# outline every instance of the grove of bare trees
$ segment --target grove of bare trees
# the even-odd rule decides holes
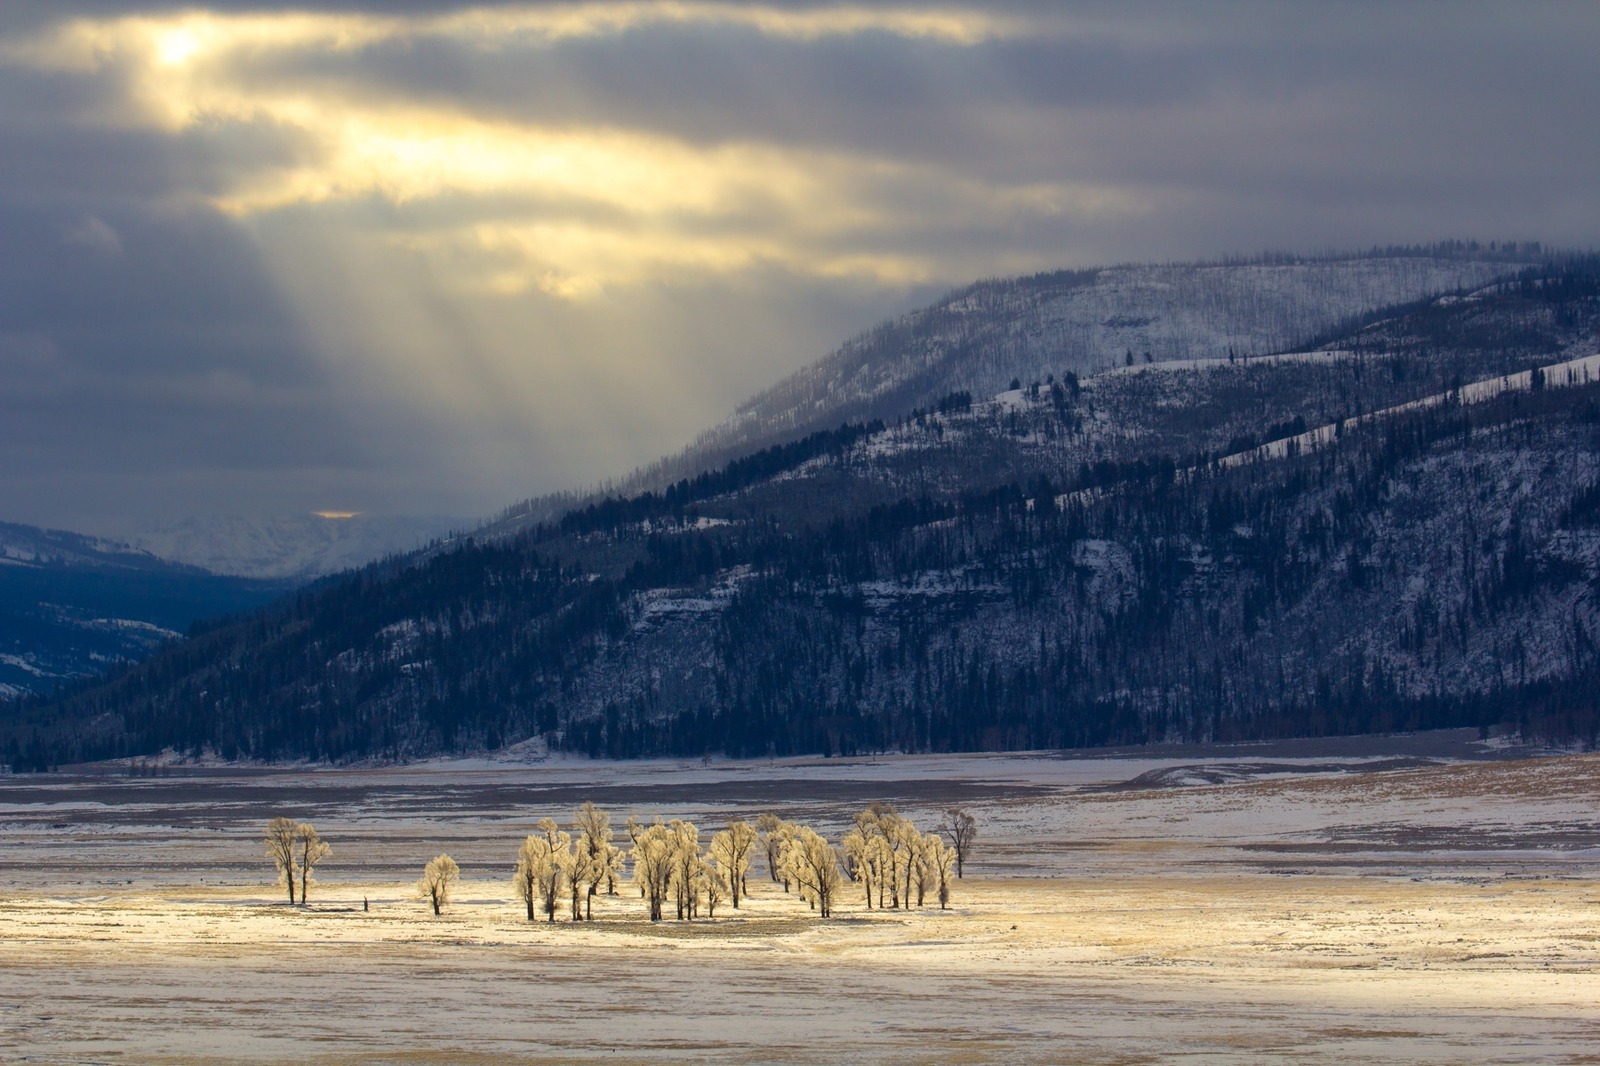
[[[856,815],[854,828],[843,838],[844,864],[851,880],[861,885],[866,906],[872,909],[875,889],[878,909],[907,907],[922,906],[930,889],[936,893],[942,909],[948,906],[957,853],[953,846],[947,847],[938,832],[921,833],[910,820],[898,814],[892,805],[876,803]]]
[[[810,827],[764,813],[752,821],[733,818],[702,847],[700,828],[685,819],[644,823],[631,816],[626,823],[627,849],[616,844],[609,813],[586,802],[567,831],[553,817],[542,818],[520,846],[511,881],[528,921],[554,923],[563,900],[571,922],[592,921],[595,895],[614,896],[631,863],[632,882],[652,922],[665,919],[669,906],[678,921],[714,916],[724,901],[737,909],[748,896],[748,875],[756,859],[764,855],[772,882],[795,894],[822,918],[832,917],[849,884],[858,884],[866,910],[922,907],[931,892],[941,908],[948,907],[953,885],[977,835],[975,818],[960,809],[947,810],[937,830],[925,834],[887,803],[873,803],[854,817],[853,826],[836,845]],[[292,902],[306,902],[314,869],[332,850],[311,824],[277,816],[266,824],[264,845]],[[439,916],[450,901],[461,870],[449,856],[442,853],[427,863],[415,891]]]
[[[651,921],[663,921],[669,908],[678,921],[714,915],[725,900],[737,909],[748,893],[747,877],[756,857],[765,854],[772,881],[795,893],[823,918],[831,917],[847,883],[861,883],[867,908],[923,906],[930,892],[947,908],[961,851],[975,836],[976,821],[961,811],[946,812],[960,829],[959,843],[947,844],[939,832],[923,833],[887,804],[874,804],[856,816],[854,827],[837,846],[811,828],[765,813],[752,822],[734,818],[701,849],[699,827],[683,819],[645,823],[631,816],[626,822],[627,850],[612,845],[609,814],[587,802],[574,821],[575,835],[562,831],[554,819],[543,818],[521,847],[512,882],[530,920],[554,921],[559,897],[568,894],[571,921],[592,921],[592,901],[603,883],[612,893],[628,859],[632,863],[632,881]]]

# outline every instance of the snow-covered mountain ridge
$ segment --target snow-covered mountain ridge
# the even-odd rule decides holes
[[[32,567],[73,565],[123,569],[161,569],[173,564],[123,541],[97,537],[61,530],[46,529],[13,523],[0,522],[0,565],[18,565]]]
[[[464,519],[434,516],[338,515],[305,514],[260,517],[228,516],[186,519],[167,527],[136,533],[129,538],[134,546],[157,556],[200,567],[213,573],[277,580],[303,581],[363,566],[385,557],[412,552],[454,531],[477,524]]]
[[[681,452],[626,477],[613,492],[654,490],[757,449],[849,422],[894,418],[956,391],[987,399],[1015,381],[1026,383],[1072,372],[1082,378],[1130,364],[1234,359],[1310,348],[1332,330],[1347,329],[1384,310],[1438,297],[1463,298],[1544,259],[1535,249],[1495,249],[1453,244],[1440,247],[1317,257],[1280,256],[1239,262],[1120,266],[978,282],[848,340],[835,351],[755,396]],[[560,494],[516,505],[486,531],[508,535],[586,501],[582,494]]]
[[[287,589],[285,585],[214,575],[197,567],[170,562],[121,541],[0,522],[0,698],[49,692],[62,682],[102,672],[114,665],[140,660],[165,643],[179,638],[194,622],[259,606]]]
[[[1282,353],[1109,359],[1094,372],[1055,368],[990,393],[958,389],[882,418],[821,430],[649,491],[597,501],[507,538],[474,538],[325,584],[256,616],[163,651],[122,679],[39,712],[78,726],[52,733],[36,718],[13,723],[10,737],[53,736],[50,758],[196,746],[256,758],[391,758],[537,742],[598,755],[976,749],[1233,739],[1472,725],[1584,741],[1600,731],[1600,260],[1575,256],[1512,278],[1372,314]]]

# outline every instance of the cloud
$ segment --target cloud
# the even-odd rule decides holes
[[[87,215],[68,228],[62,237],[66,242],[104,256],[121,256],[123,249],[121,238],[114,229],[98,216]]]
[[[483,512],[530,493],[620,473],[684,442],[753,392],[877,320],[975,277],[1104,262],[1469,236],[1591,246],[1600,240],[1599,144],[1590,132],[1600,83],[1585,74],[1600,43],[1600,18],[1584,6],[1454,7],[1450,19],[1413,7],[1214,4],[1155,9],[1045,3],[504,3],[14,0],[0,17],[0,444],[11,461],[0,488],[20,517],[66,524],[88,515],[262,508]]]
[[[459,216],[432,233],[406,232],[395,239],[410,250],[435,248],[462,266],[474,249],[479,283],[503,292],[533,288],[577,299],[668,271],[731,273],[774,262],[800,275],[865,278],[890,286],[927,281],[935,267],[904,250],[839,249],[840,237],[902,228],[894,206],[908,195],[944,200],[952,217],[1136,210],[1125,191],[1067,182],[990,187],[912,160],[850,148],[787,143],[747,128],[710,145],[650,129],[649,121],[573,123],[573,116],[521,116],[482,106],[483,98],[451,99],[369,79],[374,50],[441,48],[454,57],[538,67],[564,42],[631,38],[651,29],[737,35],[803,49],[820,40],[868,36],[956,50],[1021,34],[1023,20],[956,9],[937,11],[846,6],[799,10],[755,5],[612,3],[478,9],[423,18],[342,14],[184,14],[72,20],[6,48],[13,62],[56,75],[120,71],[124,86],[93,117],[114,127],[151,129],[207,145],[267,128],[300,147],[289,159],[266,160],[207,197],[216,209],[244,219],[295,206],[340,206],[376,197],[398,207],[449,199]],[[487,198],[501,213],[488,217],[472,208]],[[501,85],[496,95],[514,99],[516,85]]]

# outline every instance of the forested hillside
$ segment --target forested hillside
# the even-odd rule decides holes
[[[1091,367],[1067,358],[996,392],[961,388],[885,416],[878,411],[652,491],[596,504],[508,539],[480,539],[336,580],[245,620],[216,627],[69,699],[12,707],[4,743],[14,765],[34,766],[177,747],[240,757],[398,758],[500,747],[530,737],[597,755],[988,749],[1327,734],[1469,724],[1593,742],[1600,674],[1600,372],[1600,261],[1571,259],[1524,269],[1516,278],[1356,320],[1300,350],[1113,352]]]
[[[165,642],[179,638],[193,622],[257,608],[287,589],[282,584],[216,575],[196,567],[171,563],[124,544],[61,531],[0,522],[0,697],[51,692],[64,682],[99,673],[111,664],[141,659]]]
[[[980,281],[851,339],[834,352],[757,395],[686,449],[624,479],[626,493],[657,488],[759,449],[849,422],[887,420],[960,391],[987,398],[1015,379],[1025,383],[1050,371],[1087,377],[1117,366],[1200,358],[1241,358],[1314,346],[1323,336],[1347,332],[1374,315],[1450,293],[1473,291],[1546,259],[1537,245],[1452,243],[1315,257],[1273,256],[1198,264],[1130,265]],[[555,516],[582,499],[565,494],[530,501],[509,510],[499,528],[512,531]]]

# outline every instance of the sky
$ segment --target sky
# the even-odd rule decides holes
[[[198,517],[345,512],[482,516],[536,493],[593,484],[680,448],[746,398],[874,324],[974,279],[1065,267],[1464,238],[1600,246],[1600,6],[1580,3],[765,4],[667,3],[165,3],[152,0],[7,0],[0,8],[0,519],[122,535]]]

